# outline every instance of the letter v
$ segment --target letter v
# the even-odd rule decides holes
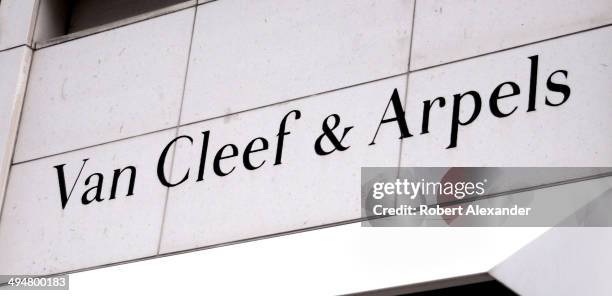
[[[85,165],[88,160],[88,158],[87,158],[83,160],[83,164],[73,184],[69,194],[66,194],[66,183],[65,176],[63,168],[65,164],[58,165],[53,167],[57,170],[60,193],[62,206],[62,210],[64,210],[70,197],[79,178]]]

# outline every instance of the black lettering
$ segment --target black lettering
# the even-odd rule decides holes
[[[529,96],[528,107],[527,112],[535,111],[536,97],[537,82],[538,70],[538,63],[539,59],[538,55],[535,55],[528,58],[531,60],[530,77]]]
[[[264,160],[258,165],[253,165],[250,160],[250,154],[256,152],[263,151],[268,149],[268,141],[264,138],[259,137],[252,140],[246,147],[243,156],[243,162],[245,167],[249,170],[254,170],[262,166],[265,162],[265,160]],[[262,143],[262,147],[258,149],[253,149],[253,146],[258,139]]]
[[[455,94],[454,97],[453,109],[451,131],[451,136],[450,143],[447,149],[457,147],[457,141],[458,129],[459,125],[464,126],[471,124],[478,116],[480,112],[482,103],[480,95],[475,91],[469,91],[463,94]],[[465,96],[466,94],[472,97],[474,101],[474,109],[468,120],[464,122],[461,121],[459,117],[461,101]]]
[[[396,121],[399,127],[401,135],[399,139],[407,138],[413,136],[409,132],[405,117],[405,112],[402,106],[397,88],[393,92],[393,93],[383,114],[383,116],[378,126],[375,134],[370,144],[368,145],[374,145],[376,137],[380,129],[381,125],[387,123],[391,122]],[[391,104],[393,104],[394,114],[395,112],[395,117],[391,118],[385,119],[386,114],[388,109]]]
[[[439,107],[442,108],[445,106],[445,98],[443,97],[439,97],[433,100],[434,101],[427,100],[423,102],[424,106],[423,113],[423,117],[421,134],[425,134],[429,133],[429,119],[431,107],[437,102],[438,102]]]
[[[520,94],[520,88],[516,83],[512,82],[504,82],[496,87],[492,93],[490,99],[489,103],[491,112],[494,116],[501,118],[509,116],[517,110],[516,106],[508,113],[504,113],[499,109],[498,102],[500,99],[509,97],[514,96]],[[512,91],[510,94],[500,95],[501,90],[505,85],[509,85],[511,87]]]
[[[208,131],[204,131],[206,132],[202,132],[203,136],[203,142],[201,152],[199,167],[198,176],[196,182],[202,181],[204,176],[204,171],[205,165],[208,146],[209,140],[209,136],[210,132]]]
[[[116,197],[116,193],[118,181],[121,175],[125,170],[129,170],[130,174],[130,180],[128,188],[128,192],[126,196],[132,196],[134,188],[136,175],[136,168],[132,166],[128,166],[120,170],[121,169],[118,169],[114,170],[113,179],[112,183],[110,196],[109,200],[114,198]]]
[[[100,202],[104,200],[101,197],[101,193],[103,182],[103,175],[99,173],[95,173],[91,175],[85,180],[85,185],[89,185],[91,178],[95,176],[95,178],[96,176],[98,181],[96,185],[85,191],[83,195],[82,196],[82,205],[86,205],[94,201]],[[93,199],[87,199],[87,197],[92,190],[95,190],[95,194]]]
[[[57,172],[60,194],[62,209],[65,209],[66,206],[68,201],[71,196],[77,182],[79,178],[88,159],[84,159],[83,162],[82,166],[73,184],[69,193],[67,193],[66,186],[65,174],[63,168],[65,164],[54,166]]]
[[[276,152],[275,161],[274,165],[278,165],[281,164],[282,155],[284,140],[284,136],[290,134],[290,132],[285,131],[285,129],[286,121],[289,115],[293,113],[295,114],[295,118],[296,120],[300,119],[302,113],[298,110],[292,110],[284,116],[281,122],[279,127],[279,131],[277,135],[278,138],[277,143],[277,147]]]
[[[557,70],[550,75],[547,81],[547,87],[550,91],[557,92],[563,94],[563,99],[558,103],[554,103],[549,101],[548,97],[549,96],[545,97],[545,104],[551,106],[559,106],[565,103],[569,97],[571,92],[571,90],[569,86],[565,84],[561,84],[553,82],[552,79],[555,74],[560,73],[564,75],[567,80],[568,76],[568,72],[564,70]]]
[[[238,154],[238,148],[233,144],[226,144],[217,152],[215,157],[214,160],[213,167],[214,165],[214,172],[219,176],[224,176],[228,175],[234,171],[235,167],[234,165],[227,173],[222,171],[220,164],[220,160],[236,157]],[[231,154],[229,155],[224,156],[223,153],[227,147],[231,148]]]
[[[173,187],[178,185],[184,182],[188,178],[189,174],[189,168],[183,178],[178,182],[173,184],[169,182],[165,174],[164,169],[165,163],[167,156],[167,154],[170,148],[174,144],[180,139],[185,138],[189,140],[192,145],[194,140],[188,136],[179,136],[174,139],[168,143],[162,152],[158,161],[157,170],[157,174],[158,178],[163,185],[167,187]]]

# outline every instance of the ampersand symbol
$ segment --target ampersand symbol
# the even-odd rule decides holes
[[[318,137],[315,143],[315,150],[317,154],[322,155],[327,155],[332,153],[337,150],[343,151],[349,148],[351,146],[343,146],[342,142],[349,130],[350,130],[354,127],[352,126],[344,128],[342,136],[339,140],[334,133],[333,130],[337,128],[340,123],[340,116],[336,114],[332,114],[325,119],[322,126],[323,134]],[[324,137],[328,138],[331,143],[332,143],[334,147],[331,151],[326,151],[322,148],[321,143]],[[329,120],[333,118],[333,127],[330,128]]]

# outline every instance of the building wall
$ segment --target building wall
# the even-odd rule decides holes
[[[3,204],[4,196],[8,174],[14,149],[14,145],[25,91],[29,72],[32,54],[32,40],[33,22],[35,15],[36,1],[32,0],[17,1],[13,0],[5,0],[0,3],[0,204]]]
[[[359,168],[369,166],[612,166],[612,138],[603,131],[610,126],[612,82],[612,6],[609,1],[430,1],[390,0],[332,1],[220,0],[189,5],[129,24],[38,46],[31,42],[38,2],[2,0],[0,8],[0,45],[2,109],[0,138],[4,152],[2,176],[8,176],[0,223],[0,274],[52,274],[321,226],[359,220]],[[473,124],[461,128],[457,146],[448,150],[452,96],[475,89],[484,97],[482,112]],[[223,177],[214,174],[211,163],[215,152],[230,142],[238,146],[240,158],[251,139],[264,137],[270,148],[253,156],[253,162],[264,163],[259,169],[247,170],[239,158],[225,160],[223,170],[233,172]],[[322,124],[331,113],[341,115],[337,135],[344,127],[355,126],[345,139],[351,148],[320,157],[313,152],[313,143],[322,133]],[[383,126],[376,137],[376,145],[370,145],[394,89],[398,90],[413,137],[400,139],[397,127]],[[505,110],[517,109],[511,116],[499,119],[490,113],[487,99],[496,86],[505,81],[515,81],[522,92],[500,106]],[[138,172],[133,195],[110,199],[113,170],[134,166]],[[561,99],[558,93],[547,91],[546,78],[557,70],[567,70],[572,92],[566,103],[557,107],[545,105],[546,96],[555,103]],[[193,145],[184,138],[171,148],[164,170],[172,182],[179,182],[189,169],[187,181],[171,189],[159,183],[156,168],[162,150],[175,136],[191,136]],[[445,96],[449,105],[432,113],[428,134],[420,134],[422,101]],[[537,54],[539,61],[535,112],[528,112],[531,60]],[[281,164],[275,165],[279,124],[293,109],[301,112],[300,118],[288,116]],[[103,173],[102,201],[83,205],[80,197],[101,178],[93,173]],[[196,181],[204,132],[209,130],[208,161],[201,181]],[[62,166],[71,196],[63,208],[57,166]],[[129,192],[128,183],[122,178],[116,192]]]

